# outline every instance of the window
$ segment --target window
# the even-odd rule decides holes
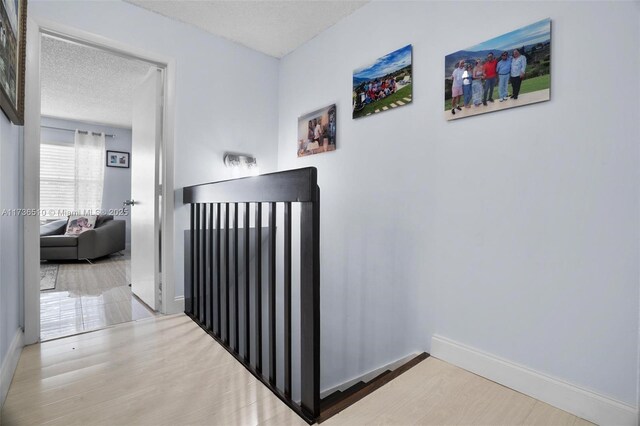
[[[46,219],[52,219],[66,216],[64,212],[74,210],[75,170],[75,149],[73,144],[64,144],[42,143],[40,151],[40,207],[41,211],[46,213]]]

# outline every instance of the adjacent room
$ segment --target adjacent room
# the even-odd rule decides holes
[[[150,72],[157,72],[151,64],[50,34],[43,34],[41,38],[42,109],[40,159],[40,265],[41,283],[40,302],[41,340],[45,341],[153,316],[155,307],[149,307],[131,291],[131,241],[132,227],[131,214],[132,173],[135,163],[131,161],[133,112],[136,89]]]

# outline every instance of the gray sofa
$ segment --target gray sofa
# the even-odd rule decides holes
[[[82,260],[99,258],[125,249],[126,222],[122,220],[113,220],[113,216],[99,216],[93,229],[76,236],[70,236],[64,235],[67,223],[66,219],[55,221],[40,227],[40,252],[41,260]]]

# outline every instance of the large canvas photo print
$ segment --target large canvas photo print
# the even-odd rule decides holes
[[[336,105],[334,104],[318,110],[317,110],[299,117],[298,122],[298,139],[297,156],[300,157],[332,151],[336,149],[337,124]]]
[[[354,119],[394,109],[412,102],[412,46],[408,45],[402,48],[381,57],[372,63],[354,70],[353,75],[353,81],[352,106]]]
[[[26,23],[26,0],[1,0],[0,5],[0,106],[4,112],[14,124],[23,124],[24,68],[24,57],[25,53],[23,35]]]
[[[445,56],[445,119],[452,120],[486,113],[550,100],[551,40],[551,19],[545,19]]]

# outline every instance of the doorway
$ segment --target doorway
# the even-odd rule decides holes
[[[162,111],[161,99],[148,84],[159,85],[162,71],[154,65],[138,60],[115,55],[108,51],[52,35],[41,34],[40,240],[40,340],[47,340],[99,329],[116,324],[152,317],[157,309],[156,302],[157,264],[152,260],[159,227],[152,221],[141,221],[132,196],[132,187],[147,193],[146,200],[152,200],[142,217],[157,217],[158,152],[155,133],[161,124],[156,114],[148,115],[146,111]],[[132,245],[146,244],[142,251],[147,256],[132,256]],[[136,277],[132,279],[132,261]]]
[[[168,64],[129,53],[102,40],[100,44],[94,43],[91,35],[84,34],[79,37],[71,30],[66,34],[58,29],[46,29],[37,24],[37,32],[30,31],[28,39],[37,38],[37,47],[27,54],[37,52],[41,67],[37,70],[38,92],[27,89],[25,116],[31,119],[25,129],[25,180],[24,197],[25,207],[34,201],[30,183],[37,175],[38,188],[36,192],[40,215],[36,220],[25,219],[25,342],[30,343],[95,330],[119,323],[176,311],[173,286],[165,286],[167,294],[163,300],[162,285],[173,269],[162,262],[160,239],[171,232],[160,233],[161,227],[171,225],[173,200],[163,195],[172,188],[172,179],[159,173],[162,169],[168,172],[173,168],[161,162],[172,157],[172,116],[163,105],[174,101],[163,94],[171,85],[166,79]],[[76,103],[63,93],[93,86],[97,75],[105,75],[105,66],[119,61],[121,69],[137,70],[138,86],[150,75],[155,78],[157,113],[152,143],[155,156],[146,168],[158,171],[152,177],[154,199],[133,201],[136,195],[131,193],[131,173],[148,159],[149,142],[138,143],[150,133],[140,125],[129,124],[123,123],[113,96],[90,93],[76,93],[82,99]],[[153,235],[146,236],[143,249],[137,243],[138,261],[132,231],[137,203],[154,205],[151,217]],[[142,300],[133,289],[139,281],[132,280],[131,267],[150,256],[153,260],[149,283],[153,297]],[[84,58],[65,58],[73,63],[73,69],[87,73],[69,77],[68,71],[54,79],[53,90],[47,94],[49,62],[74,52],[83,52]],[[102,190],[99,206],[79,199],[78,190],[88,182],[89,194],[93,193],[92,181],[103,174]],[[103,159],[102,169],[88,177],[77,165],[96,164],[94,154]],[[138,88],[110,86],[107,91],[136,97],[140,95]],[[28,164],[36,158],[39,166],[34,174]],[[68,235],[71,228],[84,228],[78,236]],[[137,145],[145,145],[137,162],[136,157]],[[51,162],[68,166],[58,168],[52,173]],[[74,185],[75,197],[64,197],[68,192]],[[46,235],[59,240],[42,242]],[[124,108],[132,121],[134,111]],[[40,256],[33,255],[36,241]],[[95,234],[83,239],[84,231]],[[72,182],[62,182],[72,175]]]

